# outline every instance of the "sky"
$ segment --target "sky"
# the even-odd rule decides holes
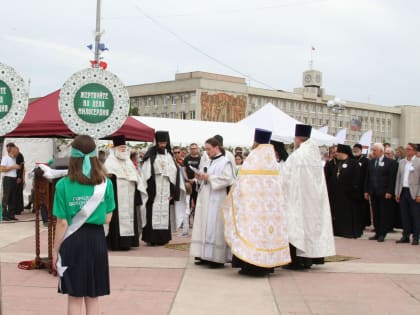
[[[114,73],[127,85],[173,80],[177,72],[203,71],[245,77],[251,86],[289,91],[302,86],[302,72],[308,69],[312,57],[314,68],[323,72],[323,86],[327,94],[346,100],[391,106],[400,105],[420,105],[419,87],[420,83],[420,18],[420,1],[416,0],[230,0],[155,0],[151,1],[129,0],[102,0],[101,28],[104,32],[101,42],[110,49],[102,54],[104,61],[108,63],[108,70]],[[59,89],[72,74],[89,66],[94,54],[86,46],[93,43],[96,19],[96,0],[22,0],[16,1],[0,0],[0,62],[13,67],[25,80],[30,81],[30,97],[39,97]]]

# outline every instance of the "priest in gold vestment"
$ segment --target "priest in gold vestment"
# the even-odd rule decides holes
[[[272,131],[256,128],[255,133],[253,150],[245,160],[238,174],[237,179],[230,192],[222,208],[225,221],[225,238],[231,249],[233,255],[232,260],[232,267],[242,268],[238,273],[258,276],[262,276],[274,271],[274,267],[284,265],[290,262],[289,243],[287,233],[287,227],[286,216],[283,204],[283,196],[278,165],[275,155],[273,145],[269,144]]]

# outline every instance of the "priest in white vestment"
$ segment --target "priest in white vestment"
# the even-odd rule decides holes
[[[257,128],[255,132],[253,149],[245,160],[239,172],[236,180],[222,208],[225,221],[225,238],[231,249],[233,255],[232,262],[232,267],[242,268],[238,273],[259,276],[274,272],[274,267],[282,266],[290,262],[290,256],[286,217],[283,201],[283,194],[281,184],[279,167],[273,147],[270,143],[271,131]]]
[[[196,257],[196,265],[207,265],[212,268],[222,267],[227,262],[231,259],[230,251],[224,239],[224,225],[221,208],[227,195],[227,191],[234,181],[234,175],[232,166],[230,161],[223,155],[223,151],[218,140],[214,138],[209,138],[205,144],[205,149],[209,158],[204,164],[200,164],[200,171],[196,171],[196,177],[200,184],[195,212],[191,243],[190,252],[191,256]]]
[[[332,221],[325,177],[318,145],[310,136],[312,127],[308,125],[297,124],[295,132],[295,147],[297,148],[288,158],[284,167],[284,176],[282,176],[286,210],[288,219],[288,232],[291,249],[292,263],[288,265],[288,269],[301,269],[310,268],[313,263],[318,264],[323,264],[323,257],[335,255],[335,246],[332,227]]]
[[[143,160],[143,165],[141,170],[143,177],[147,184],[148,200],[146,204],[146,224],[143,229],[142,240],[151,246],[158,245],[163,245],[171,241],[170,215],[170,204],[179,199],[179,172],[173,157],[170,145],[169,133],[166,131],[155,131],[155,138],[156,145],[150,148],[146,153]]]
[[[109,249],[114,250],[127,250],[131,247],[138,247],[141,230],[142,226],[145,222],[145,213],[140,211],[141,204],[147,203],[147,196],[145,182],[139,173],[138,173],[129,157],[129,152],[127,149],[124,135],[113,137],[113,143],[114,147],[111,154],[106,160],[104,166],[113,183],[114,195],[116,206],[113,217],[109,225],[109,229],[107,239]]]

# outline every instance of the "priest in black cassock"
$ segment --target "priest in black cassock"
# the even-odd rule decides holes
[[[172,155],[169,134],[167,131],[155,131],[155,138],[156,145],[150,148],[146,153],[143,160],[142,174],[147,183],[147,187],[148,199],[146,205],[146,224],[143,229],[142,240],[150,246],[167,244],[171,239],[170,218],[170,203],[179,200],[179,171]]]
[[[369,163],[369,159],[364,155],[362,154],[363,148],[361,144],[355,144],[353,147],[353,155],[360,168],[360,190],[359,205],[361,213],[361,222],[363,227],[370,226],[372,224],[371,219],[371,214],[370,205],[369,201],[364,199],[364,184],[367,172],[367,168]]]
[[[125,136],[121,135],[113,138],[113,152],[106,160],[104,166],[113,183],[114,195],[116,206],[109,227],[107,238],[108,248],[111,250],[127,250],[133,247],[138,247],[141,229],[141,225],[140,205],[147,200],[146,190],[144,181],[136,170],[133,164],[129,158],[129,152],[127,149]]]
[[[351,147],[343,144],[338,144],[337,149],[337,162],[336,173],[330,178],[330,187],[331,209],[332,214],[334,235],[350,238],[357,238],[361,236],[363,232],[362,217],[360,206],[360,167],[358,163],[353,157]]]

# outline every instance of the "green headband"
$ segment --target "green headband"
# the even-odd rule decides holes
[[[89,178],[90,178],[91,168],[90,156],[91,157],[95,157],[97,156],[97,152],[96,149],[91,152],[86,154],[77,149],[76,149],[72,147],[71,150],[71,157],[84,158],[83,162],[83,166],[82,171],[85,176]]]

